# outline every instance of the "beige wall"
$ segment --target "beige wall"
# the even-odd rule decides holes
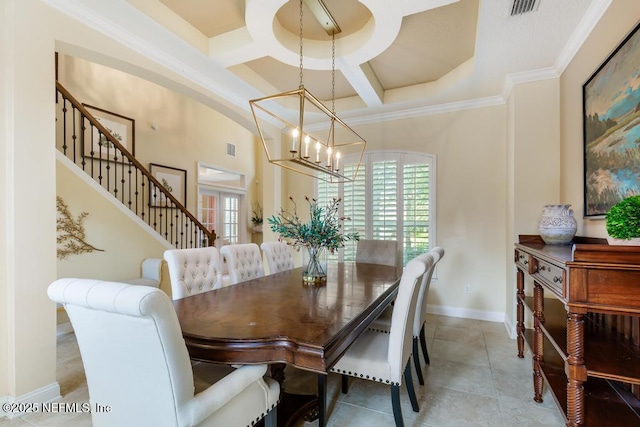
[[[5,173],[8,169],[11,157],[11,152],[8,141],[10,137],[9,132],[11,124],[11,118],[8,111],[10,107],[10,102],[0,102],[0,170],[3,170],[0,174],[0,212],[0,301],[2,313],[6,313],[0,320],[0,399],[10,393],[9,382],[9,337],[10,333],[9,326],[9,314],[13,309],[13,305],[9,299],[10,289],[9,279],[14,280],[9,273],[11,261],[9,257],[12,244],[7,237],[9,222],[12,213],[6,208],[10,199],[7,193],[10,188],[14,186],[13,179]],[[0,24],[4,31],[0,40],[0,63],[8,64],[11,59],[12,37],[4,37],[13,32],[13,28],[7,26],[7,22],[12,16],[9,10],[7,2],[0,2]],[[7,72],[10,67],[0,67],[0,82],[9,82],[9,76]],[[0,84],[0,99],[5,100],[9,99],[8,85]]]
[[[436,221],[437,225],[435,244],[445,248],[446,254],[438,269],[438,278],[430,290],[429,301],[431,311],[471,317],[500,319],[505,309],[505,272],[506,172],[506,109],[504,105],[354,127],[367,141],[366,151],[387,150],[391,149],[435,154],[437,175]],[[313,180],[304,176],[288,174],[287,194],[301,201],[304,196],[313,194]],[[464,284],[471,284],[471,294],[464,294]]]
[[[430,310],[471,317],[500,316],[504,311],[504,279],[501,272],[505,263],[504,252],[506,177],[506,111],[504,106],[491,107],[369,125],[357,127],[357,131],[366,138],[368,150],[396,149],[436,154],[436,182],[436,244],[445,248],[445,257],[438,267],[437,278],[429,293]],[[464,284],[471,285],[471,294],[464,294]]]
[[[55,163],[53,94],[55,90],[53,76],[54,62],[52,33],[47,12],[39,0],[3,1],[0,5],[0,75],[1,87],[0,128],[2,132],[0,147],[0,231],[0,305],[0,401],[3,396],[17,397],[37,390],[41,397],[54,397],[59,394],[55,373],[55,345],[56,307],[46,296],[46,288],[56,278],[55,247]]]
[[[507,170],[508,182],[506,210],[507,214],[505,250],[506,266],[505,273],[506,287],[505,298],[506,302],[505,323],[514,334],[516,310],[515,304],[516,284],[515,269],[513,263],[513,244],[517,241],[520,234],[538,234],[538,221],[544,205],[564,202],[560,197],[559,185],[560,168],[559,79],[549,79],[514,86],[507,101],[508,122],[507,127]]]
[[[253,134],[226,117],[197,101],[184,95],[159,85],[124,72],[79,58],[59,54],[59,81],[78,101],[126,116],[135,120],[135,157],[148,168],[149,162],[187,170],[187,207],[192,213],[197,214],[197,161],[245,174],[247,181],[247,196],[246,211],[241,221],[245,238],[251,238],[249,214],[252,200],[261,200],[256,183],[256,150],[261,149]],[[226,142],[236,145],[236,158],[226,155]],[[150,128],[153,123],[158,130]]]
[[[582,84],[632,28],[640,15],[640,3],[635,0],[615,0],[560,78],[560,161],[558,182],[547,181],[542,190],[531,183],[541,172],[526,171],[534,163],[526,157],[540,142],[547,143],[543,151],[556,152],[548,129],[540,130],[539,121],[522,119],[521,109],[531,108],[546,119],[557,113],[543,111],[542,106],[558,102],[552,82],[516,87],[506,105],[363,126],[355,129],[369,141],[369,150],[399,147],[438,155],[437,243],[448,249],[429,302],[471,313],[508,311],[512,295],[512,239],[519,233],[534,232],[541,207],[555,195],[562,201],[575,207],[581,235],[605,235],[602,220],[581,221],[582,191]],[[0,322],[0,396],[17,397],[55,384],[55,305],[46,298],[46,286],[56,278],[55,235],[55,179],[53,82],[55,50],[107,65],[165,85],[225,114],[246,129],[252,128],[247,114],[179,75],[161,68],[150,59],[53,10],[39,0],[11,0],[0,2],[0,81],[1,174],[0,179],[0,300],[3,306]],[[277,210],[287,196],[308,193],[308,184],[298,180],[287,181],[283,174],[260,159],[263,171],[259,186],[265,189],[264,212]],[[146,91],[135,105],[150,104],[155,108],[145,119],[135,116],[140,132],[142,156],[151,155],[156,138],[165,149],[173,140],[141,130],[157,119],[161,132],[167,132],[159,118],[164,108],[170,109],[184,104],[165,105],[162,99],[145,100]],[[128,106],[108,103],[116,100],[89,86],[83,100],[134,117]],[[213,124],[208,130],[194,131],[192,140],[215,148],[220,141],[212,139],[218,130]],[[187,105],[185,110],[200,118],[200,107]],[[160,157],[146,160],[173,165],[172,158]],[[521,190],[529,185],[536,193],[532,200]],[[466,281],[473,287],[470,296],[461,292]],[[558,174],[555,164],[544,173]],[[184,159],[177,159],[176,167],[186,163]],[[206,155],[216,157],[214,150]]]
[[[599,66],[634,27],[640,17],[640,2],[636,0],[614,0],[605,14],[561,76],[561,149],[561,190],[562,198],[573,205],[578,225],[578,234],[593,237],[607,237],[604,219],[583,219],[583,139],[582,86]]]
[[[140,276],[140,263],[145,258],[163,258],[164,251],[172,246],[161,238],[157,237],[141,226],[122,210],[124,209],[106,197],[80,178],[61,162],[57,162],[57,195],[63,199],[74,219],[83,212],[89,213],[84,220],[86,239],[89,244],[104,251],[97,251],[70,256],[57,262],[57,277],[77,277],[117,281]]]

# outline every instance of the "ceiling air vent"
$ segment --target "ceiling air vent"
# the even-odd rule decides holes
[[[236,146],[234,144],[227,142],[226,145],[226,153],[228,156],[235,157]]]
[[[511,16],[521,15],[522,14],[536,10],[539,4],[540,0],[513,0],[513,3],[511,11]]]

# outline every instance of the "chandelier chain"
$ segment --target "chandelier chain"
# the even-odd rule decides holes
[[[335,113],[335,32],[332,32],[332,113],[336,114]]]
[[[303,85],[303,0],[299,0],[299,15],[300,13],[299,20],[300,27],[299,42],[299,75],[300,81],[299,86],[302,87]]]

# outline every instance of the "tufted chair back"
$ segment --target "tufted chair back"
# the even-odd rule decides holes
[[[400,387],[403,375],[414,413],[420,411],[411,377],[411,369],[409,365],[412,349],[412,330],[413,320],[418,302],[418,295],[422,278],[433,262],[431,255],[425,254],[408,262],[403,271],[400,281],[392,315],[390,333],[384,333],[371,330],[364,331],[346,351],[330,371],[342,374],[342,391],[346,394],[348,387],[347,376],[380,382],[391,386],[392,407],[397,427],[404,426],[400,401]]]
[[[261,251],[257,244],[252,243],[244,244],[226,245],[221,248],[220,252],[226,260],[228,267],[231,284],[235,284],[264,276],[264,271]]]
[[[219,251],[214,247],[206,247],[202,248],[176,249],[164,251],[164,258],[167,262],[168,266],[172,292],[172,298],[177,299],[215,289],[222,287],[222,264]]]
[[[198,382],[205,381],[207,388],[195,395],[194,372],[174,308],[168,296],[157,288],[96,280],[64,278],[56,281],[50,285],[47,292],[50,299],[63,305],[69,316],[76,335],[86,375],[91,404],[109,404],[111,411],[92,411],[92,426],[191,426],[198,425],[221,426],[244,426],[253,425],[273,408],[278,399],[279,387],[275,381],[263,378],[267,365],[244,366],[238,369],[223,366],[210,368],[211,375],[195,377]]]
[[[356,262],[368,263],[385,265],[396,266],[399,264],[398,249],[398,245],[396,240],[372,240],[362,239],[357,242],[356,255]]]
[[[435,247],[427,253],[434,259],[430,268],[423,277],[419,295],[418,298],[419,303],[413,325],[413,333],[414,337],[419,337],[421,330],[426,322],[426,316],[428,295],[432,276],[437,263],[441,260],[444,255],[444,249],[441,247]]]
[[[264,253],[269,269],[270,274],[278,273],[282,271],[289,270],[294,268],[294,263],[291,251],[289,245],[283,242],[274,241],[272,242],[265,242],[261,244],[261,248]]]
[[[431,255],[425,254],[411,260],[405,267],[400,283],[398,293],[394,305],[389,336],[388,358],[391,369],[391,381],[399,383],[404,369],[412,353],[413,321],[418,305],[418,297],[422,279],[433,263]]]

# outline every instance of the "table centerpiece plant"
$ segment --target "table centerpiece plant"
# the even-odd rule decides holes
[[[272,231],[279,234],[280,238],[299,251],[303,247],[308,251],[309,261],[303,273],[303,282],[317,284],[326,282],[326,272],[320,260],[324,250],[328,251],[333,254],[337,250],[343,246],[346,241],[355,241],[359,240],[358,232],[348,233],[343,233],[343,222],[351,218],[339,216],[339,206],[342,198],[333,198],[325,207],[321,207],[316,199],[305,196],[305,199],[309,205],[310,213],[310,218],[308,222],[304,222],[297,213],[297,205],[290,195],[289,200],[293,203],[293,212],[281,209],[277,215],[271,216],[268,220]]]

